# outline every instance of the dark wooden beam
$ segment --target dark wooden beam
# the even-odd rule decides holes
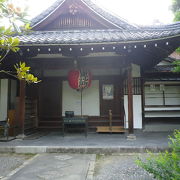
[[[25,113],[25,90],[26,82],[24,80],[20,80],[20,87],[19,102],[19,116],[18,120],[20,129],[20,132],[23,136],[24,134],[24,129]]]
[[[142,116],[142,125],[144,128],[145,124],[145,115],[144,111],[145,103],[145,84],[144,86],[145,81],[143,77],[141,80],[141,102]]]
[[[132,69],[131,64],[128,69],[128,77],[127,81],[128,83],[128,124],[129,134],[133,134],[134,130],[133,129],[133,82],[132,73]]]

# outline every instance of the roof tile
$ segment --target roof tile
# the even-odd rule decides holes
[[[67,44],[86,43],[90,43],[97,42],[95,43],[109,42],[120,42],[137,41],[150,40],[167,37],[176,35],[180,37],[180,28],[177,30],[165,30],[159,31],[155,30],[153,31],[145,31],[139,30],[133,31],[124,31],[116,29],[96,30],[85,30],[55,31],[35,31],[28,34],[23,34],[15,36],[20,39],[21,44],[60,44],[62,43]]]

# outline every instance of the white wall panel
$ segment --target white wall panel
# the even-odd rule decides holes
[[[8,101],[8,79],[1,79],[0,82],[0,121],[3,121],[7,119],[7,115]]]
[[[83,100],[83,106],[82,112],[83,110],[83,115],[95,116],[99,116],[100,115],[100,111],[99,92],[99,81],[97,80],[93,80],[91,85],[92,86],[88,88],[83,90],[82,98]],[[63,86],[62,99],[63,97],[62,104],[62,113],[63,117],[65,115],[65,111],[74,111],[75,115],[80,115],[81,113],[81,93],[69,87],[68,81],[63,81]]]
[[[133,78],[137,77],[141,77],[140,66],[135,64],[132,64],[132,77],[135,77]]]
[[[8,108],[15,109],[16,100],[17,92],[17,81],[15,80],[10,80],[11,82],[11,87],[10,91],[11,95],[10,102],[10,107]]]
[[[141,103],[142,105],[141,100],[141,95],[133,95],[133,115],[134,119],[133,124],[134,122],[134,128],[137,129],[142,129],[142,110]],[[128,128],[128,96],[126,95],[124,95],[124,100],[125,116],[125,127]]]

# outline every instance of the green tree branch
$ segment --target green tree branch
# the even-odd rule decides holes
[[[25,18],[27,14],[25,10],[23,11],[21,8],[17,7],[13,4],[12,4],[10,0],[0,0],[0,20],[3,22],[9,22],[9,27],[6,27],[7,25],[0,26],[0,48],[1,52],[0,57],[0,64],[4,61],[9,52],[11,51],[15,53],[19,50],[19,43],[20,43],[18,38],[15,38],[12,36],[16,33],[28,32],[31,28],[30,27]],[[25,63],[20,63],[15,65],[17,75],[16,77],[20,80],[24,80],[29,83],[34,83],[41,82],[34,75],[29,73],[29,71],[30,67],[27,67]],[[23,23],[23,27],[20,28],[17,24],[19,22]],[[0,72],[7,73],[5,74],[10,74],[10,73],[3,70],[0,71]],[[26,72],[25,69],[29,69]],[[24,23],[27,23],[27,24],[24,25]]]

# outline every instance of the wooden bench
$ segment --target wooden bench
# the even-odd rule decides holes
[[[62,127],[63,131],[63,137],[65,133],[65,130],[68,128],[70,128],[70,126],[75,126],[77,127],[79,125],[83,125],[84,127],[85,136],[87,137],[88,127],[88,116],[75,116],[73,117],[63,117],[63,129]]]

